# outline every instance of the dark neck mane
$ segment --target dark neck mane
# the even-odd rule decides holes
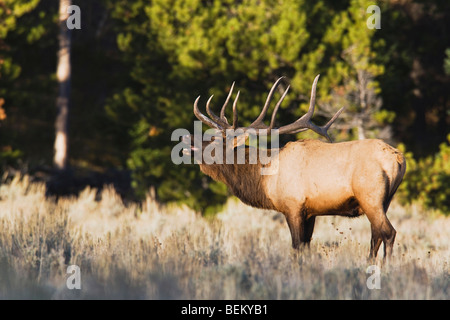
[[[248,160],[249,148],[246,147],[246,164],[237,164],[235,160],[235,164],[200,164],[200,168],[202,172],[208,175],[215,180],[225,183],[235,196],[236,196],[243,202],[254,207],[266,209],[274,209],[273,205],[269,198],[266,196],[264,188],[264,181],[265,175],[261,175],[262,165],[258,159],[257,164],[250,164]]]

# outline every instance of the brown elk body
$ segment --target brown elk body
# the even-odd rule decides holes
[[[259,208],[276,210],[284,214],[291,234],[293,248],[299,248],[302,243],[307,244],[311,241],[316,217],[326,215],[335,215],[355,217],[365,214],[370,222],[372,235],[371,240],[370,257],[375,258],[382,241],[384,245],[384,257],[389,256],[392,252],[396,232],[386,215],[390,203],[405,173],[406,165],[403,155],[397,150],[380,140],[371,139],[337,143],[330,143],[317,140],[300,140],[289,143],[280,149],[270,150],[272,154],[277,153],[276,169],[271,175],[261,175],[261,168],[275,165],[274,161],[264,165],[258,159],[256,163],[249,161],[250,147],[243,145],[237,147],[244,147],[247,155],[243,164],[234,163],[212,164],[200,163],[201,171],[213,178],[226,184],[233,193],[246,204]],[[291,133],[311,129],[331,140],[326,132],[342,110],[342,108],[325,127],[317,127],[309,121],[314,109],[315,89],[318,76],[313,85],[310,108],[307,114],[292,124],[279,128],[280,133]],[[219,118],[209,110],[209,100],[207,107],[208,114],[214,119],[213,123],[197,110],[197,99],[194,110],[198,118],[209,125],[221,130],[229,126],[224,115],[225,104]],[[263,115],[249,127],[273,129],[274,114],[269,128],[262,123]],[[272,89],[262,113],[265,113],[277,82]],[[237,126],[237,117],[234,113],[233,128]],[[275,114],[287,90],[275,108]],[[211,142],[203,142],[203,149]],[[236,111],[236,98],[233,110]]]

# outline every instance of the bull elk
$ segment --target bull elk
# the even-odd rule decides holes
[[[199,96],[194,103],[194,114],[203,123],[220,132],[225,141],[227,129],[240,129],[244,133],[250,129],[266,129],[266,132],[277,129],[280,134],[293,134],[309,129],[326,138],[330,142],[324,142],[317,140],[300,140],[288,143],[282,148],[268,150],[277,153],[278,171],[271,175],[261,175],[260,167],[273,165],[259,162],[253,163],[247,160],[250,149],[255,147],[245,145],[245,139],[240,139],[241,143],[234,143],[233,148],[244,147],[247,155],[245,163],[200,163],[201,171],[216,180],[223,182],[243,202],[254,207],[279,211],[284,214],[291,234],[293,248],[298,249],[301,244],[309,244],[314,230],[316,216],[333,215],[355,217],[365,214],[371,225],[371,242],[369,258],[375,258],[382,241],[384,245],[384,257],[391,256],[396,233],[386,215],[390,203],[403,178],[406,168],[406,163],[402,153],[380,140],[373,139],[336,143],[332,143],[327,131],[343,110],[339,110],[327,124],[321,127],[311,122],[315,106],[316,87],[319,76],[313,81],[309,109],[307,113],[294,122],[279,128],[274,128],[275,116],[289,88],[285,90],[274,109],[269,127],[263,121],[273,95],[282,78],[278,79],[272,87],[260,115],[249,127],[238,127],[238,118],[236,109],[239,92],[233,102],[233,120],[231,126],[225,116],[225,111],[233,90],[233,85],[219,115],[214,114],[210,107],[211,96],[206,106],[209,117],[201,113],[198,108]],[[189,139],[190,149],[194,149],[193,140],[185,136],[184,140]],[[203,151],[211,142],[205,140],[202,144]],[[227,148],[225,143],[222,148]]]

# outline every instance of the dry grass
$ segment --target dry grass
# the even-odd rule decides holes
[[[366,259],[369,250],[370,228],[366,218],[349,219],[334,217],[318,217],[311,247],[297,255],[290,247],[290,235],[283,217],[275,212],[256,210],[231,199],[223,212],[213,219],[205,219],[186,208],[174,207],[161,207],[149,197],[142,205],[124,205],[113,189],[107,187],[101,194],[101,200],[96,202],[96,191],[87,189],[77,198],[58,200],[45,199],[43,184],[30,184],[27,177],[21,179],[17,177],[11,182],[0,186],[0,298],[55,299],[320,299],[449,299],[449,241],[450,219],[442,216],[431,217],[410,208],[392,207],[388,215],[398,233],[393,259],[387,264],[376,263],[381,267],[381,289],[368,289],[366,285],[368,263]],[[66,286],[66,267],[73,264],[78,265],[81,271],[81,290],[69,290]]]

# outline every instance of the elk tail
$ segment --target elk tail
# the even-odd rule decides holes
[[[386,212],[394,195],[403,179],[404,175],[406,171],[406,161],[402,153],[398,150],[394,149],[393,155],[396,157],[396,161],[398,166],[394,181],[391,184],[388,197],[387,198],[384,205],[385,212]]]

